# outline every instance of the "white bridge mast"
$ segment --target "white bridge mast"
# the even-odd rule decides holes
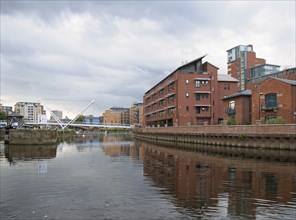
[[[45,100],[40,99],[41,103],[49,110],[54,118],[63,130],[70,125],[76,121],[78,117],[84,113],[87,109],[95,103],[95,101],[93,100],[88,104],[84,110],[80,112],[77,116],[68,123],[65,125],[54,113],[46,104],[44,101]]]

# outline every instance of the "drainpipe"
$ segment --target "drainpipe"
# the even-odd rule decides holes
[[[294,119],[295,120],[296,115],[295,114],[296,110],[295,112],[295,91],[296,93],[295,88],[296,86],[293,86],[292,84],[292,123]]]

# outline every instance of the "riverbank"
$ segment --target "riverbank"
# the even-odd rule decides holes
[[[209,145],[219,145],[235,147],[241,147],[263,149],[295,150],[296,150],[296,124],[268,125],[256,124],[258,125],[211,125],[201,126],[179,127],[172,127],[138,128],[132,129],[136,138],[143,139],[147,139],[159,141],[165,141],[179,143],[189,143]]]

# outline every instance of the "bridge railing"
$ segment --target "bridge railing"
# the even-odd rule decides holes
[[[121,128],[129,128],[133,127],[129,124],[120,124],[116,123],[110,124],[103,124],[85,123],[75,123],[69,124],[66,122],[62,122],[62,125],[65,125],[77,127],[104,127]],[[55,125],[60,126],[61,124],[57,122],[48,122],[46,123],[25,123],[28,125]]]

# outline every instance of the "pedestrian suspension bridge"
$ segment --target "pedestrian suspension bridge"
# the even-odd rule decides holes
[[[44,122],[30,123],[30,122],[22,124],[22,126],[27,125],[55,125],[60,126],[63,130],[68,127],[93,127],[112,128],[131,128],[131,125],[113,124],[102,124],[82,123],[77,123],[76,120],[81,116],[91,107],[95,104],[95,101],[93,100],[75,117],[71,120],[68,122],[62,122],[60,118],[51,110],[45,102],[44,100],[40,99],[41,103],[51,114],[55,120],[55,122]]]

